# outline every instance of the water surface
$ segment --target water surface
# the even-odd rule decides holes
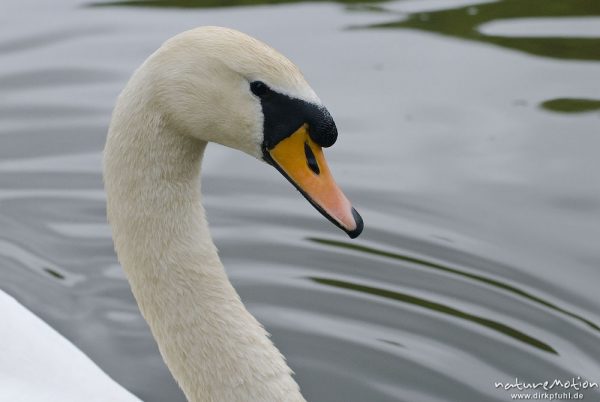
[[[183,397],[162,362],[114,254],[106,219],[99,158],[115,98],[134,69],[167,38],[181,31],[206,24],[234,27],[268,42],[297,63],[336,119],[341,138],[326,152],[336,178],[366,220],[364,235],[352,242],[319,215],[274,170],[240,153],[211,144],[205,161],[203,191],[214,238],[232,281],[250,310],[266,326],[291,365],[307,399],[317,401],[510,401],[510,392],[494,388],[494,381],[538,381],[581,377],[600,382],[600,302],[597,289],[600,278],[600,189],[598,153],[600,146],[600,42],[598,2],[580,0],[428,1],[351,2],[229,1],[223,9],[211,1],[112,1],[57,0],[52,2],[5,0],[0,7],[0,123],[0,286],[74,342],[115,379],[146,401],[183,401]],[[587,391],[588,399],[598,398],[598,391]]]

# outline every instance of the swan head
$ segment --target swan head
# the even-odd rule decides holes
[[[319,212],[354,239],[363,229],[362,219],[335,182],[324,157],[323,148],[333,145],[337,138],[337,129],[334,120],[296,66],[292,62],[272,48],[257,40],[238,31],[219,27],[201,27],[178,35],[167,41],[140,69],[150,76],[143,81],[151,83],[154,102],[165,112],[166,118],[177,131],[203,140],[217,143],[240,150],[272,165],[290,181]]]

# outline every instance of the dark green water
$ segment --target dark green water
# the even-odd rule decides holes
[[[336,178],[366,220],[364,235],[352,242],[315,212],[277,173],[237,152],[211,145],[207,153],[203,191],[214,238],[232,281],[250,310],[264,323],[291,365],[307,399],[317,401],[508,401],[512,392],[496,388],[494,382],[539,382],[578,377],[600,382],[600,178],[600,2],[589,0],[509,0],[492,2],[438,1],[339,2],[147,0],[85,2],[80,0],[32,1],[4,0],[0,8],[0,286],[74,342],[115,379],[146,401],[179,401],[184,399],[164,366],[115,257],[106,218],[99,159],[115,98],[134,69],[168,37],[192,27],[211,24],[233,27],[264,40],[294,60],[331,111],[339,127],[340,139],[326,152]],[[599,390],[583,391],[587,401],[599,399]]]

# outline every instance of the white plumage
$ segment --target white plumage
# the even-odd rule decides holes
[[[127,391],[109,377],[84,354],[65,338],[7,294],[0,290],[0,315],[2,323],[0,325],[0,402],[80,402],[84,401],[95,402],[139,402],[140,400]]]

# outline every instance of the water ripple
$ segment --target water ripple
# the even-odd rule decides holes
[[[80,28],[73,28],[50,31],[26,35],[22,35],[15,39],[8,39],[0,40],[0,55],[30,50],[34,50],[38,48],[44,48],[59,43],[76,39],[80,39],[85,36],[105,34],[112,30],[108,28],[100,28],[82,27]]]
[[[448,306],[421,298],[380,288],[371,287],[334,279],[318,277],[309,278],[317,283],[329,286],[347,289],[363,293],[369,294],[419,306],[424,308],[465,320],[473,322],[499,332],[512,338],[547,352],[558,354],[556,350],[549,345],[535,338],[502,323],[482,317],[470,314]]]
[[[475,274],[424,260],[425,259],[413,257],[365,246],[359,244],[319,238],[308,238],[308,240],[321,244],[339,248],[349,249],[360,252],[413,263],[419,266],[442,271],[477,281],[493,287],[498,288],[526,299],[576,319],[584,323],[589,327],[596,331],[600,332],[600,327],[596,324],[585,318],[575,313],[566,310],[550,302],[514,286],[502,282],[498,280],[489,278],[479,274]]]
[[[4,91],[19,91],[49,87],[63,87],[69,85],[88,85],[111,82],[120,78],[119,74],[110,70],[75,67],[65,67],[63,68],[43,68],[21,72],[4,74],[0,76],[0,89]]]
[[[5,258],[16,262],[20,265],[36,273],[44,275],[48,278],[57,280],[62,284],[66,286],[75,286],[86,278],[83,275],[69,272],[64,269],[59,267],[51,262],[18,245],[6,240],[0,239],[0,261]]]

